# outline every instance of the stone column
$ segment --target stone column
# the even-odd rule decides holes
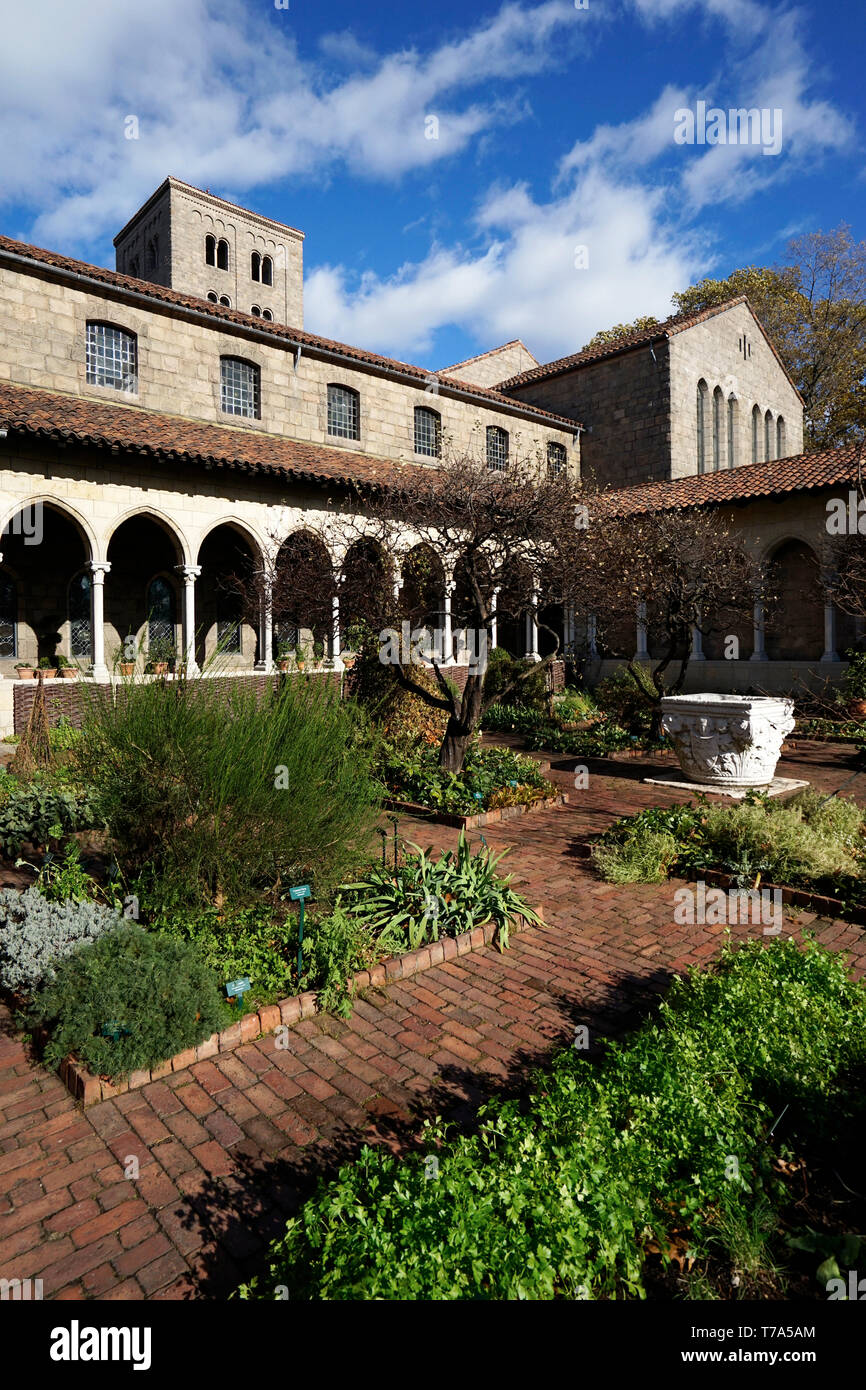
[[[491,650],[497,649],[498,643],[498,600],[501,589],[498,587],[493,590],[493,610],[490,622],[490,644]]]
[[[753,651],[750,658],[751,661],[767,661],[768,657],[765,648],[765,621],[764,606],[761,600],[756,600],[753,611]]]
[[[90,561],[91,579],[91,628],[92,674],[94,681],[109,681],[109,673],[105,659],[104,616],[104,585],[105,575],[111,570],[111,563],[107,561]]]
[[[590,614],[587,620],[587,639],[589,656],[594,659],[598,657],[597,634],[597,620],[595,614]]]
[[[648,659],[649,655],[647,644],[646,603],[642,601],[637,604],[637,649],[635,655],[635,659],[639,661]]]
[[[182,657],[187,675],[195,675],[199,673],[195,658],[195,583],[202,571],[202,567],[197,565],[183,565],[177,567],[184,583],[182,625]]]
[[[340,615],[340,604],[339,593],[335,591],[332,598],[332,618],[331,655],[335,666],[339,666],[341,662]]]
[[[454,656],[452,622],[452,599],[455,586],[453,578],[450,574],[446,574],[443,603],[443,624],[444,628],[441,659],[443,665],[453,664]]]
[[[538,602],[539,592],[537,587],[533,586],[531,597],[531,606],[526,619],[526,642],[527,646],[526,659],[537,663],[540,659],[538,647]]]
[[[273,627],[272,586],[270,582],[266,582],[259,608],[258,637],[259,647],[259,658],[255,665],[256,670],[265,674],[271,674],[274,668],[273,655]]]
[[[821,657],[821,662],[839,662],[840,658],[836,648],[836,611],[835,606],[831,601],[824,604],[824,651]]]

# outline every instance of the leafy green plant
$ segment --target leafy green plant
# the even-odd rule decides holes
[[[866,652],[854,649],[850,649],[843,654],[848,664],[842,684],[842,689],[846,698],[859,700],[866,699]]]
[[[23,892],[13,889],[0,890],[0,983],[5,988],[21,994],[31,994],[47,980],[59,961],[81,945],[91,943],[120,925],[122,919],[106,906],[87,901],[51,901],[32,886]]]
[[[641,834],[631,836],[618,843],[602,843],[593,847],[593,860],[600,873],[607,881],[620,883],[641,882],[662,882],[666,880],[671,866],[677,856],[677,843],[673,835],[665,831],[645,829]]]
[[[35,779],[22,784],[17,783],[9,789],[5,796],[0,795],[0,846],[8,857],[17,856],[26,841],[38,848],[60,840],[71,832],[94,827],[100,822],[100,813],[93,790],[78,791]]]
[[[359,922],[366,923],[378,943],[396,951],[414,949],[441,936],[455,936],[492,921],[497,925],[497,941],[502,951],[507,947],[510,919],[519,914],[537,926],[541,919],[511,886],[511,877],[501,878],[495,871],[508,850],[495,854],[487,848],[473,852],[462,830],[456,851],[447,851],[434,861],[431,850],[424,851],[415,845],[395,872],[384,866],[373,866],[362,879],[342,888],[348,905]]]
[[[152,934],[131,923],[123,923],[88,947],[78,949],[59,963],[52,978],[36,998],[30,1015],[33,1022],[50,1029],[44,1058],[55,1066],[71,1053],[96,1075],[122,1076],[132,1070],[151,1067],[201,1042],[228,1021],[231,1012],[221,997],[217,981],[192,945]]]
[[[34,886],[47,900],[62,902],[68,900],[80,902],[96,899],[100,894],[100,887],[94,878],[85,868],[81,860],[81,848],[74,839],[67,844],[61,856],[46,850],[41,866],[27,865],[35,871],[37,876]],[[19,858],[16,862],[16,868],[27,862]]]
[[[554,794],[556,789],[543,775],[535,761],[505,748],[481,748],[477,743],[469,746],[461,773],[451,773],[440,769],[436,748],[420,740],[387,743],[383,744],[379,755],[380,776],[387,794],[398,799],[412,801],[436,810],[465,814],[513,804],[527,804]]]
[[[479,1133],[449,1137],[440,1121],[427,1130],[426,1155],[393,1155],[382,1147],[366,1150],[317,1191],[271,1247],[268,1272],[240,1289],[243,1299],[289,1298],[307,1300],[573,1299],[577,1288],[588,1298],[643,1297],[644,1269],[652,1248],[666,1252],[671,1232],[686,1230],[690,1244],[699,1248],[710,1232],[737,1258],[761,1262],[768,1206],[777,1213],[785,1194],[773,1169],[776,1118],[786,1104],[786,1135],[798,1145],[814,1130],[816,1111],[831,1099],[848,1095],[851,1071],[866,1059],[866,993],[848,977],[844,960],[811,944],[802,952],[793,940],[726,949],[717,966],[676,982],[654,1018],[593,1061],[570,1048],[534,1076],[528,1097],[488,1104]],[[731,1178],[730,1155],[738,1158],[738,1176]]]
[[[111,848],[128,882],[148,873],[150,898],[164,906],[239,908],[253,905],[265,891],[275,903],[284,885],[312,879],[321,897],[347,874],[377,810],[377,790],[370,773],[370,756],[356,740],[354,711],[321,682],[286,682],[267,700],[236,682],[191,679],[174,683],[152,682],[126,687],[115,703],[94,694],[87,700],[85,725],[75,755],[77,768],[96,786],[109,828]]]
[[[515,657],[502,647],[495,647],[489,654],[483,689],[483,700],[496,699],[501,692],[507,692],[509,699],[526,707],[541,710],[547,710],[548,700],[545,671],[538,663]],[[519,679],[519,684],[512,684]]]

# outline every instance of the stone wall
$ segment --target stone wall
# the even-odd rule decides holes
[[[335,364],[305,349],[298,364],[288,346],[249,330],[212,322],[190,322],[179,309],[127,303],[111,286],[97,293],[53,281],[47,268],[33,273],[0,265],[0,379],[209,422],[397,460],[424,462],[414,454],[414,407],[431,407],[441,414],[444,451],[485,453],[487,425],[499,425],[510,432],[512,454],[545,454],[549,439],[566,444],[571,469],[579,472],[579,450],[570,433],[498,408],[494,402],[453,399],[445,390],[427,391],[422,380],[416,386],[349,363]],[[85,346],[87,320],[107,320],[138,336],[138,393],[130,394],[86,383]],[[220,357],[241,357],[260,368],[261,419],[249,420],[223,415],[220,406]],[[327,433],[327,384],[347,385],[360,394],[360,440],[345,440]]]
[[[680,478],[698,473],[697,388],[701,379],[707,383],[705,442],[705,471],[713,470],[713,396],[717,387],[721,390],[722,400],[719,456],[722,469],[728,467],[728,397],[735,397],[734,430],[734,466],[753,463],[751,419],[754,404],[759,406],[761,416],[758,461],[764,461],[764,415],[769,409],[772,417],[772,458],[778,457],[775,445],[777,419],[782,416],[786,433],[782,457],[791,457],[803,452],[803,406],[747,305],[738,305],[670,338],[671,478]]]
[[[622,487],[652,481],[664,481],[670,476],[669,369],[667,344],[654,345],[654,357],[648,346],[583,366],[561,375],[515,388],[512,395],[580,422],[587,428],[580,441],[582,476],[596,478],[602,486]]]
[[[528,351],[522,342],[514,341],[444,370],[444,373],[456,379],[487,388],[496,387],[498,383],[538,365],[537,359]]]

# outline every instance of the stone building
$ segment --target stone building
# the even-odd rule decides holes
[[[317,547],[325,586],[358,562],[357,542],[311,540],[325,521],[346,515],[351,484],[388,482],[402,468],[433,467],[445,448],[478,453],[495,469],[510,455],[531,455],[578,478],[582,467],[638,501],[644,488],[653,505],[688,505],[689,490],[719,485],[756,551],[780,558],[794,597],[806,550],[818,546],[828,491],[843,485],[850,462],[844,454],[802,457],[802,402],[746,300],[543,366],[518,340],[436,373],[305,332],[302,325],[302,233],[169,178],[117,234],[115,272],[0,236],[0,731],[12,726],[16,665],[61,656],[104,682],[126,656],[141,664],[167,648],[200,668],[219,644],[225,666],[268,673],[283,647],[319,636],[338,671],[348,619],[335,597],[327,631],[276,631],[265,604],[256,624],[246,622],[225,576],[277,563],[305,538]],[[796,638],[764,643],[713,678],[742,689],[760,679],[767,689],[787,685],[796,671],[838,670],[834,615],[821,612],[804,628],[800,603]],[[525,621],[497,634],[513,651],[538,652],[538,626],[529,610]],[[454,576],[441,573],[441,619],[452,653],[451,604]],[[377,557],[396,585],[413,546],[408,535],[401,555]],[[577,637],[565,614],[564,638]]]

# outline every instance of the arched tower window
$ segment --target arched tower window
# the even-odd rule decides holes
[[[761,413],[758,405],[754,405],[752,413],[752,462],[756,463],[760,461],[760,445]]]
[[[778,418],[776,427],[777,445],[776,456],[780,459],[787,457],[786,427],[784,418],[780,415]]]
[[[713,470],[717,471],[721,468],[722,446],[723,404],[723,396],[720,388],[716,387],[713,394],[713,414],[712,418],[713,436]]]
[[[216,238],[212,235],[207,235],[205,239],[205,260],[207,265],[216,267]]]
[[[764,455],[765,461],[769,461],[774,457],[773,450],[774,439],[773,424],[773,420],[771,411],[767,410],[764,419]]]
[[[273,262],[270,256],[265,256],[262,258],[261,271],[261,277],[262,283],[268,286],[273,286]]]
[[[738,404],[735,397],[728,397],[727,425],[727,468],[735,468],[737,461],[737,450],[736,445],[738,417]]]
[[[229,267],[229,246],[228,241],[224,239],[220,239],[217,244],[216,253],[217,251],[217,268],[228,271]]]
[[[697,416],[696,422],[697,436],[697,471],[702,474],[705,470],[706,462],[707,405],[708,391],[707,383],[703,379],[698,382],[696,406]]]
[[[253,251],[251,255],[251,279],[257,282],[261,280],[261,263],[262,259],[259,251]]]

